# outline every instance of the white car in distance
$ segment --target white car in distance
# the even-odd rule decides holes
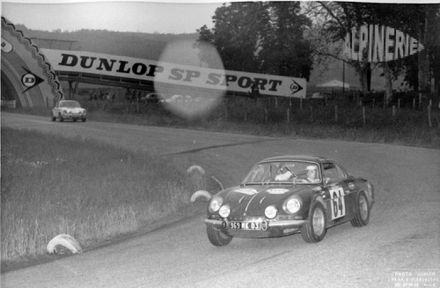
[[[72,100],[60,100],[60,102],[59,100],[53,109],[52,108],[52,113],[51,117],[52,121],[56,121],[58,119],[61,123],[65,120],[71,120],[75,122],[75,121],[80,120],[84,122],[86,121],[87,117],[87,113],[86,109],[82,108],[78,101]]]

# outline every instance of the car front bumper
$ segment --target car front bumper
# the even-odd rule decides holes
[[[76,113],[62,113],[61,116],[65,119],[69,119],[73,120],[74,119],[84,119],[86,118],[86,114]]]
[[[220,230],[225,233],[231,236],[245,238],[254,238],[275,237],[279,237],[292,234],[297,233],[306,221],[306,220],[293,219],[285,220],[261,220],[265,222],[264,229],[255,230],[241,229],[231,229],[228,224],[230,222],[226,220],[214,219],[204,219],[205,224],[210,225],[215,228]]]

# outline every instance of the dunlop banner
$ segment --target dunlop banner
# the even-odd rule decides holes
[[[219,70],[193,66],[160,62],[144,59],[81,51],[60,50],[48,49],[41,49],[48,60],[56,71],[85,73],[159,82],[170,84],[190,86],[211,89],[217,89],[241,92],[250,92],[253,86],[256,86],[261,94],[278,96],[304,98],[306,94],[306,79],[264,74],[241,72],[237,71]]]
[[[412,55],[421,51],[424,47],[419,41],[397,29],[380,25],[362,25],[359,29],[353,28],[351,32],[347,33],[344,45],[344,55],[351,60],[373,62],[386,62],[400,59]]]

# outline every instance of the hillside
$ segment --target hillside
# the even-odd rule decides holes
[[[59,30],[50,32],[49,31],[31,30],[22,25],[17,25],[17,28],[23,31],[26,36],[32,38],[37,45],[44,48],[75,50],[79,50],[133,57],[149,59],[154,60],[158,60],[166,44],[173,41],[187,39],[196,39],[197,33],[189,34],[159,34],[128,32],[117,32],[105,30],[81,30],[72,32],[60,31]]]

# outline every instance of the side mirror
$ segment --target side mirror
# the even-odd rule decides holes
[[[330,182],[330,178],[329,177],[325,177],[324,180],[324,184],[326,185]]]

